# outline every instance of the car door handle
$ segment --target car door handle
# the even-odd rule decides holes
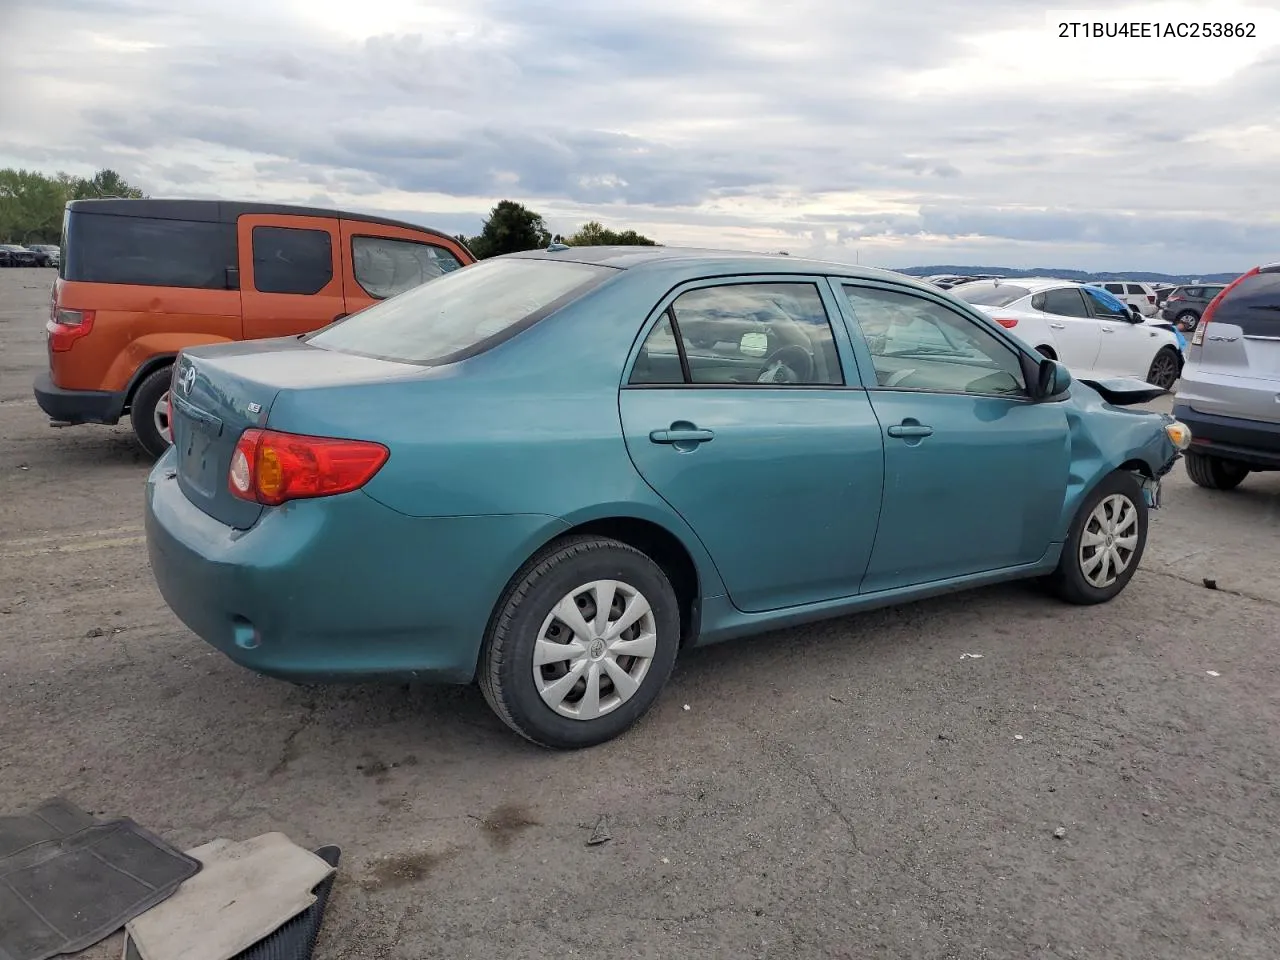
[[[912,422],[905,422],[901,424],[890,426],[886,432],[890,437],[899,438],[919,438],[931,436],[933,432],[933,427]]]
[[[1102,326],[1101,332],[1106,333],[1114,333],[1116,328],[1108,326]]]
[[[710,442],[714,437],[714,432],[706,429],[688,428],[672,428],[670,429],[653,431],[648,435],[651,442],[658,444],[677,444]]]
[[[1060,323],[1050,323],[1049,326],[1053,329],[1060,330],[1065,329],[1065,325]]]

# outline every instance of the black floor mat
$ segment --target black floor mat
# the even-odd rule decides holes
[[[29,814],[0,817],[0,860],[35,844],[68,836],[97,823],[89,814],[62,798],[54,798],[43,803]]]
[[[310,907],[287,922],[267,937],[235,956],[232,960],[310,960],[320,931],[328,899],[337,873],[330,875],[313,890],[317,900]],[[315,851],[316,855],[336,868],[342,851],[336,846],[324,846]],[[123,960],[141,960],[141,956],[131,938],[127,938]]]
[[[0,960],[43,960],[61,954],[78,952],[110,935],[134,917],[167,898],[185,880],[199,871],[200,862],[179,852],[129,819],[88,826],[67,836],[30,843],[0,861]]]

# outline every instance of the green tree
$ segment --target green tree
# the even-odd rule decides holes
[[[503,200],[494,207],[485,221],[480,235],[469,240],[467,245],[478,259],[545,247],[551,242],[551,236],[541,215],[514,201]]]
[[[8,168],[0,170],[0,242],[32,243],[41,242],[57,242],[60,238],[64,206],[69,200],[108,197],[140,198],[144,196],[141,190],[129,184],[115,171],[108,169],[99,170],[92,178],[83,178],[60,172],[50,176],[34,171]]]
[[[618,232],[605,227],[597,221],[590,221],[582,226],[579,230],[564,242],[572,246],[657,246],[656,242],[632,230]]]

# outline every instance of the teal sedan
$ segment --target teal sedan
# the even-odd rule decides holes
[[[1037,577],[1070,604],[1104,603],[1125,588],[1140,563],[1161,481],[1191,439],[1180,422],[1132,406],[1163,392],[1136,381],[1079,382],[981,313],[936,288],[891,272],[778,256],[663,248],[556,248],[486,260],[379,303],[307,336],[186,349],[175,363],[171,394],[174,443],[148,477],[145,520],[152,569],[166,602],[196,634],[249,669],[297,681],[403,678],[477,685],[501,719],[529,740],[558,749],[595,745],[620,734],[655,703],[681,649],[998,581]]]

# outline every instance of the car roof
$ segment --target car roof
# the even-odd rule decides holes
[[[108,198],[69,201],[66,206],[71,212],[90,212],[95,214],[207,222],[235,223],[239,216],[248,214],[298,216],[308,216],[354,220],[404,228],[456,240],[443,232],[418,224],[363,213],[304,206],[250,202],[164,198],[130,199]]]
[[[508,254],[504,257],[596,264],[622,270],[642,270],[651,268],[689,266],[712,264],[731,273],[781,273],[840,276],[855,279],[888,280],[935,293],[937,289],[915,277],[886,269],[787,255],[712,248],[655,246],[618,246],[556,247]]]

